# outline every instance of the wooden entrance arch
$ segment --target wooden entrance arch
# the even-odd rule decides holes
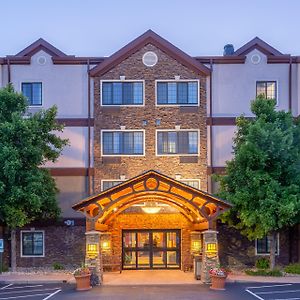
[[[110,221],[125,210],[136,203],[145,202],[161,202],[177,208],[179,212],[199,228],[212,228],[212,222],[223,212],[229,209],[232,206],[227,202],[203,191],[199,190],[160,173],[156,171],[151,170],[146,172],[98,194],[90,197],[73,206],[74,210],[82,212],[87,217],[88,230],[97,229],[104,231]]]

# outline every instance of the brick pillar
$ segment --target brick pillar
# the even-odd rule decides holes
[[[87,267],[91,270],[92,274],[97,275],[99,279],[99,284],[103,284],[103,268],[102,255],[100,243],[100,237],[101,233],[98,231],[88,231],[84,234],[86,234],[86,250],[85,263]]]
[[[205,283],[209,284],[211,281],[209,274],[209,270],[212,268],[220,266],[219,265],[218,244],[217,238],[217,234],[218,232],[214,230],[207,230],[202,233],[203,235],[203,255],[202,259],[201,278],[202,282]]]

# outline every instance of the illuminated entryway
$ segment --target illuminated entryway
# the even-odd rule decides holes
[[[122,249],[122,263],[123,269],[179,269],[180,265],[181,251],[180,247],[181,243],[180,234],[180,230],[162,230],[156,229],[154,230],[123,230],[122,238],[123,242]]]

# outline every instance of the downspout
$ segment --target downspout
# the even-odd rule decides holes
[[[91,102],[90,91],[90,72],[89,74],[90,68],[90,61],[88,58],[87,62],[87,66],[88,82],[88,168],[87,173],[88,181],[87,185],[88,195],[91,195],[91,181],[90,183],[91,176],[90,172],[91,168],[91,105],[90,100]]]
[[[7,58],[7,62],[8,72],[8,84],[11,83],[11,71],[10,62],[9,58]]]
[[[209,131],[210,139],[210,158],[211,172],[212,175],[213,171],[213,137],[212,130],[213,125],[212,118],[212,84],[213,66],[213,61],[214,60],[210,59],[210,71],[211,69],[210,76],[210,84],[209,89],[210,87],[209,107],[210,111],[209,115],[210,123],[209,121],[210,127],[210,133]],[[208,192],[212,193],[213,188],[212,187],[212,178],[210,175],[210,191]]]
[[[292,112],[292,58],[290,55],[289,62],[289,111]]]

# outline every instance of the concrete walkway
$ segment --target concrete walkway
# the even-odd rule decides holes
[[[119,272],[108,272],[104,273],[104,285],[113,286],[140,285],[178,285],[201,284],[201,282],[194,279],[192,272],[185,272],[178,270],[132,270],[128,271],[124,271],[120,274]],[[61,283],[65,282],[70,283],[75,283],[75,279],[71,273],[56,272],[44,273],[21,273],[6,273],[0,274],[0,283],[4,284],[17,283],[21,284],[36,283]],[[251,276],[240,274],[230,274],[227,279],[228,282],[247,282],[290,283],[300,283],[300,276],[271,277],[257,276]]]

